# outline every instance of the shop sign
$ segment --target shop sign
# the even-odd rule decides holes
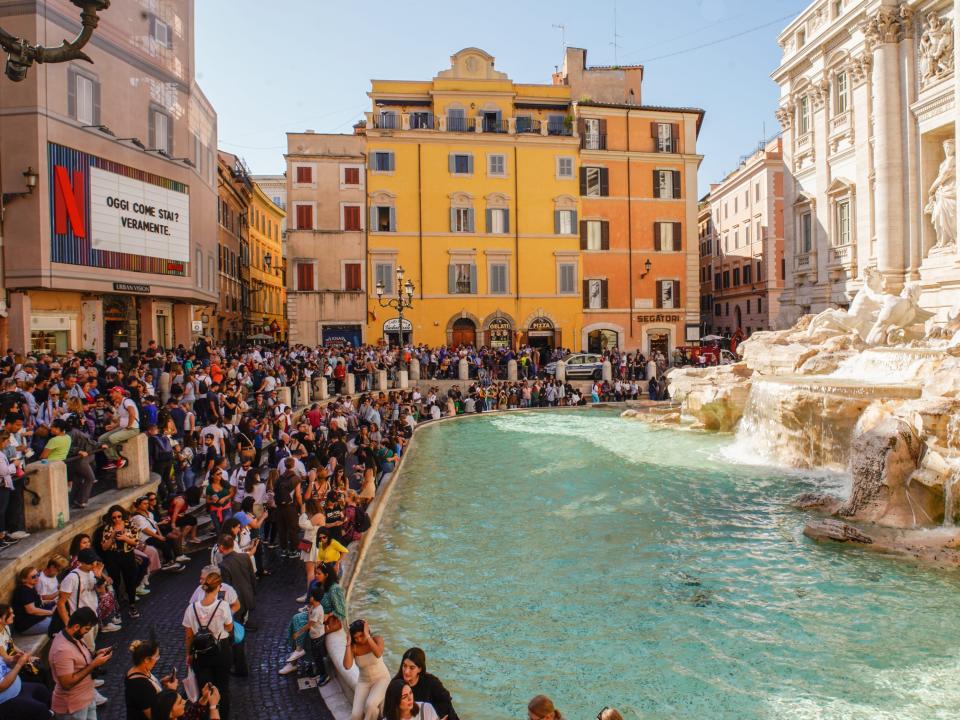
[[[548,319],[543,317],[539,317],[531,321],[528,329],[531,331],[554,331],[554,324]]]
[[[56,262],[122,271],[184,276],[190,259],[190,199],[188,185],[50,142],[48,146],[51,195],[51,259]]]
[[[384,333],[395,333],[400,332],[401,327],[399,318],[391,318],[384,323],[383,328]],[[403,319],[403,324],[402,326],[403,332],[412,332],[413,328],[412,322],[407,319]]]
[[[493,347],[509,347],[511,338],[511,325],[509,321],[501,317],[497,317],[492,320],[488,326],[490,337],[489,343]]]
[[[194,320],[195,321],[191,321],[191,326],[192,332],[197,333],[203,333],[203,322]]]
[[[332,325],[322,327],[322,341],[324,346],[345,345],[350,345],[354,347],[360,346],[361,342],[361,330],[360,326],[354,325]]]
[[[113,287],[114,291],[148,294],[152,291],[150,285],[120,282],[113,282]]]
[[[682,318],[682,314],[659,313],[661,314],[638,315],[636,319],[638,323],[650,323],[661,322],[665,323],[674,322],[680,322]]]

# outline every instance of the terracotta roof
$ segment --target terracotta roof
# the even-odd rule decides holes
[[[698,134],[702,124],[703,118],[705,113],[704,109],[692,107],[681,107],[646,105],[636,105],[621,103],[609,103],[585,100],[576,102],[578,106],[617,108],[631,110],[688,113],[694,113],[698,114],[697,127]]]

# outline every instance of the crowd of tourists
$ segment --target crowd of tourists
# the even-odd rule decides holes
[[[351,720],[458,718],[448,691],[428,669],[424,650],[409,648],[395,669],[384,663],[384,639],[362,619],[348,619],[340,577],[343,561],[371,526],[367,509],[382,482],[395,471],[417,424],[457,414],[638,398],[638,358],[618,353],[614,381],[591,383],[588,389],[544,375],[545,357],[535,348],[510,351],[464,348],[250,348],[229,351],[202,339],[194,347],[165,352],[153,343],[136,356],[75,354],[18,357],[10,351],[0,361],[0,418],[0,548],[26,537],[23,509],[33,463],[66,462],[71,506],[82,512],[96,488],[110,487],[128,463],[123,444],[146,433],[150,472],[158,490],[145,493],[128,506],[110,505],[92,534],[76,534],[67,552],[21,571],[10,603],[0,605],[0,715],[33,720],[50,717],[95,720],[98,706],[110,701],[101,694],[103,668],[114,659],[113,649],[97,649],[97,638],[149,614],[150,582],[160,573],[180,573],[195,553],[208,553],[192,596],[183,598],[184,674],[153,675],[161,647],[151,638],[132,644],[124,698],[128,718],[231,717],[230,678],[247,676],[246,635],[257,630],[256,593],[280,563],[302,563],[303,585],[289,589],[291,608],[286,637],[290,653],[279,675],[312,677],[320,687],[329,682],[332,667],[358,670]],[[425,388],[373,392],[377,372],[408,367],[415,358],[421,365]],[[301,381],[310,381],[324,375],[336,397],[328,402],[307,404],[294,394]],[[46,663],[17,647],[10,630],[20,635],[48,635],[51,639]],[[442,390],[430,381],[446,377],[462,357],[472,364],[471,379]],[[560,720],[550,700],[538,695],[527,709],[530,720]],[[356,377],[358,395],[342,396],[347,371]],[[506,381],[502,368],[517,359],[519,380]],[[603,720],[617,720],[616,710],[604,709]]]

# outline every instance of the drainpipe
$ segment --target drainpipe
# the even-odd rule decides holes
[[[634,337],[634,323],[633,306],[634,290],[632,232],[632,200],[631,179],[632,171],[630,154],[631,150],[630,137],[630,108],[626,112],[627,172],[627,199],[628,217],[627,221],[628,239],[628,330],[630,339]]]

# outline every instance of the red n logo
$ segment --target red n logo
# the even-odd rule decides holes
[[[54,167],[55,195],[54,199],[55,211],[54,215],[55,225],[54,230],[56,234],[67,234],[67,221],[69,217],[70,227],[77,238],[86,239],[84,174],[79,171],[74,171],[72,187],[66,168],[58,165]]]

